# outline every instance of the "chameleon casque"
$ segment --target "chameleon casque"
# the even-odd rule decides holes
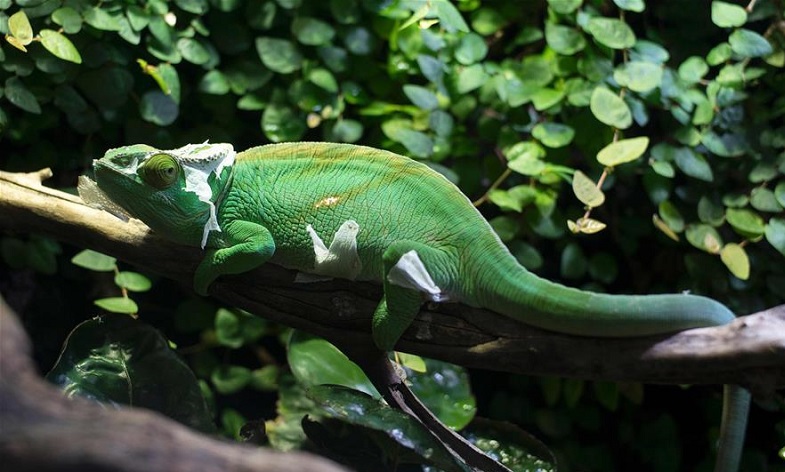
[[[607,337],[644,336],[728,323],[736,317],[726,306],[708,298],[691,295],[607,295],[578,290],[542,279],[520,266],[483,217],[455,185],[425,165],[389,152],[355,145],[324,143],[289,143],[260,146],[236,154],[231,145],[203,143],[164,151],[143,144],[112,149],[94,163],[95,184],[105,196],[167,239],[206,250],[194,276],[195,291],[205,295],[211,283],[220,275],[243,273],[269,261],[313,276],[376,281],[383,284],[384,295],[372,317],[373,340],[381,350],[391,350],[426,301],[455,302],[485,308],[543,329],[580,336]],[[717,471],[736,471],[745,429],[749,395],[740,387],[727,387]]]

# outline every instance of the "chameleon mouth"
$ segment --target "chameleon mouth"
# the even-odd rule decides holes
[[[121,206],[115,202],[105,193],[99,188],[97,182],[87,175],[83,175],[78,178],[77,190],[80,197],[88,206],[106,211],[114,215],[124,221],[128,221],[132,216]]]

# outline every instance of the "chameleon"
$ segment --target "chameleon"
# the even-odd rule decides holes
[[[383,286],[383,295],[372,316],[371,334],[380,350],[391,351],[426,302],[454,302],[484,308],[538,328],[578,336],[605,337],[629,337],[653,335],[728,323],[736,317],[726,306],[710,298],[688,294],[612,295],[580,290],[541,278],[520,265],[475,206],[453,183],[423,163],[386,151],[358,145],[331,143],[280,143],[256,147],[237,153],[231,144],[206,142],[164,151],[141,143],[109,150],[93,163],[93,176],[80,184],[91,199],[141,220],[156,233],[179,244],[201,247],[205,253],[194,274],[194,290],[203,296],[220,275],[243,273],[269,262],[297,270],[305,281],[323,278],[375,281]],[[737,471],[746,427],[749,393],[740,387],[726,385],[721,438],[715,472]]]

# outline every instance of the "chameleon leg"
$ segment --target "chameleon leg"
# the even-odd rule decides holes
[[[385,276],[383,283],[384,295],[374,313],[372,323],[372,333],[375,345],[384,351],[392,350],[395,344],[417,315],[425,299],[440,300],[444,297],[436,281],[432,278],[431,274],[438,275],[437,267],[450,267],[445,260],[447,255],[442,251],[417,242],[403,240],[392,243],[383,254],[383,268]]]
[[[194,290],[201,295],[206,295],[210,284],[219,276],[225,274],[237,274],[251,270],[267,262],[275,251],[275,244],[272,236],[268,229],[256,223],[240,220],[236,220],[223,225],[223,236],[229,246],[224,248],[207,250],[204,258],[197,267],[194,277]]]

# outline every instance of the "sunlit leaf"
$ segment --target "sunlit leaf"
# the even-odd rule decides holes
[[[12,37],[14,38],[23,46],[29,45],[32,41],[33,37],[33,31],[28,18],[24,10],[21,10],[8,17],[8,30]]]
[[[91,250],[82,250],[71,259],[71,262],[76,265],[90,270],[102,272],[115,270],[116,266],[116,258]]]
[[[573,175],[572,186],[573,191],[577,198],[588,207],[596,207],[600,206],[604,203],[605,197],[603,193],[591,179],[578,169]]]
[[[632,125],[632,114],[627,104],[619,96],[608,89],[598,85],[594,90],[591,97],[590,106],[592,113],[600,122],[613,127],[621,129],[625,129]]]
[[[736,54],[742,57],[748,58],[765,56],[772,53],[773,50],[771,45],[765,37],[754,31],[741,28],[734,31],[729,37],[729,41],[732,51]]]
[[[645,153],[649,143],[649,138],[644,136],[633,138],[623,139],[609,144],[597,153],[597,160],[606,167],[613,167],[618,165],[636,160]]]
[[[747,22],[747,12],[742,6],[721,1],[713,1],[711,7],[711,18],[713,23],[719,27],[728,28],[732,28],[741,26]]]
[[[615,18],[597,17],[593,17],[588,22],[587,29],[597,42],[613,49],[623,49],[630,48],[635,45],[636,39],[635,35],[631,28],[623,21]]]
[[[125,297],[109,297],[100,299],[94,300],[95,305],[105,310],[113,313],[130,314],[138,313],[139,310],[137,304],[132,299]]]
[[[750,263],[746,252],[742,246],[734,243],[729,243],[723,247],[720,253],[720,257],[722,261],[733,275],[743,280],[747,280],[749,278],[750,270]]]

